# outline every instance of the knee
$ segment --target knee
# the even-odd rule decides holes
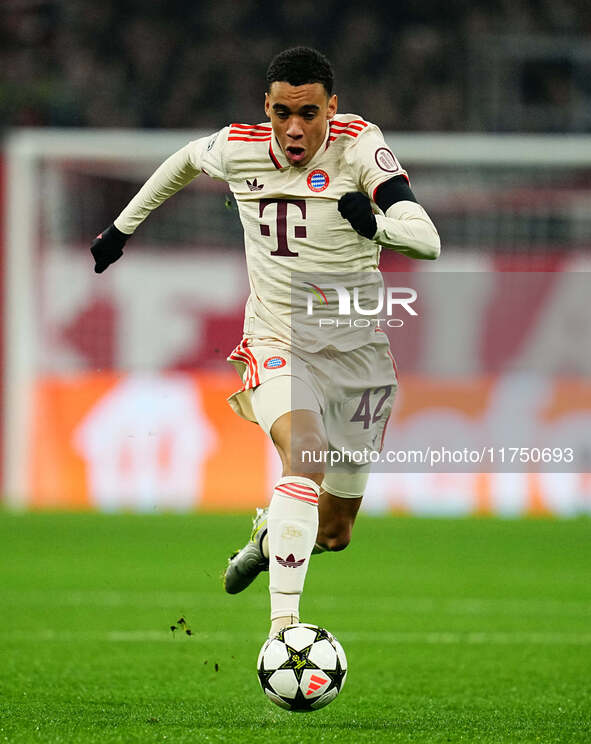
[[[351,528],[348,524],[319,530],[317,542],[328,551],[335,552],[344,550],[350,544],[351,538]]]
[[[296,434],[292,434],[291,444],[289,454],[289,460],[291,467],[301,471],[309,470],[312,464],[314,472],[320,472],[324,471],[324,460],[323,456],[328,446],[326,438],[319,432],[313,431],[309,431]]]
[[[338,537],[327,539],[325,547],[328,551],[335,552],[342,551],[349,545],[350,541],[350,537]]]

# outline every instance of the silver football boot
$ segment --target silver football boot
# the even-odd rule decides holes
[[[253,525],[249,541],[243,548],[232,555],[228,560],[228,564],[224,574],[223,580],[225,591],[230,594],[236,594],[248,587],[261,571],[267,571],[269,567],[269,560],[263,555],[262,546],[263,539],[267,533],[267,522],[268,508],[257,508],[256,515],[253,520]]]

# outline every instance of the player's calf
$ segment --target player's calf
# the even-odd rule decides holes
[[[362,498],[349,496],[345,497],[338,497],[322,489],[320,494],[319,503],[319,526],[316,543],[319,548],[330,551],[340,551],[345,549],[350,543],[355,520],[361,504]],[[336,486],[346,484],[349,488],[351,484],[341,478],[339,481],[335,481]],[[318,548],[315,552],[322,552]],[[335,476],[331,476],[333,481]]]
[[[325,516],[320,519],[319,527],[317,537],[317,544],[328,551],[342,551],[350,544],[353,526],[355,517],[344,514],[331,514],[328,518]]]
[[[328,525],[319,529],[316,543],[319,549],[315,552],[329,551],[334,552],[344,550],[350,543],[351,539],[352,525],[347,527],[343,527]]]

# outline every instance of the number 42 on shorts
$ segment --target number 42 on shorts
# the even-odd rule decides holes
[[[370,390],[369,388],[362,393],[358,407],[350,420],[352,422],[361,422],[364,429],[368,429],[370,425],[375,423],[380,419],[385,402],[389,399],[393,387],[389,385]],[[372,415],[372,403],[375,407]]]

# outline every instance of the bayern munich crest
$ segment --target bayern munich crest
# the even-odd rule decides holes
[[[310,190],[314,192],[320,192],[325,190],[329,184],[329,176],[324,170],[316,169],[309,173],[307,180],[307,184]]]
[[[281,368],[286,365],[286,360],[279,356],[272,356],[265,360],[263,365],[265,369],[276,369]]]

